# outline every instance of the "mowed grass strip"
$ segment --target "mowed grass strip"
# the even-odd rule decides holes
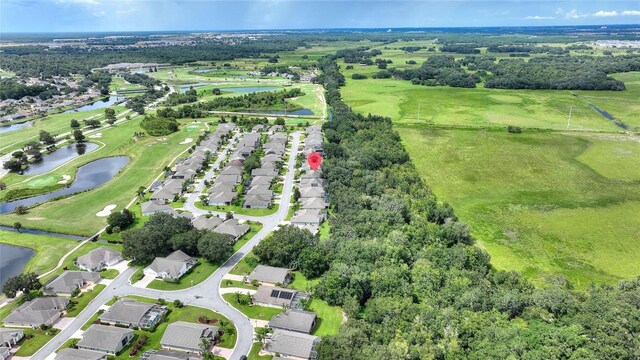
[[[564,274],[578,287],[583,288],[594,282],[614,283],[623,278],[630,278],[640,275],[640,249],[637,245],[637,230],[640,226],[640,217],[633,215],[640,213],[640,167],[632,167],[636,162],[634,154],[640,154],[640,143],[630,141],[628,136],[611,137],[537,133],[510,134],[505,131],[437,130],[416,126],[396,127],[420,174],[442,201],[451,203],[461,219],[469,224],[480,246],[486,248],[492,257],[492,264],[500,269],[520,271],[538,282],[553,274]],[[608,151],[588,152],[600,146]]]

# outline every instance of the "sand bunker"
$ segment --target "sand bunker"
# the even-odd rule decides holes
[[[116,208],[116,206],[115,204],[112,204],[105,206],[105,208],[101,211],[97,213],[96,212],[96,216],[101,217],[106,217],[110,215],[112,210]]]
[[[61,180],[56,183],[61,184],[67,184],[68,182],[71,178],[69,175],[62,175],[62,180]]]
[[[192,138],[186,138],[185,140],[179,143],[180,144],[188,144],[194,141],[193,140]]]

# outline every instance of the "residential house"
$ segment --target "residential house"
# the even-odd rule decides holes
[[[160,344],[163,349],[175,350],[198,353],[202,352],[200,345],[204,339],[213,342],[218,335],[218,327],[209,325],[181,321],[177,321],[168,325],[162,338]]]
[[[307,210],[321,210],[326,209],[330,206],[329,205],[324,199],[324,198],[319,197],[317,198],[302,198],[301,201],[301,208]]]
[[[144,274],[163,279],[169,278],[170,279],[178,279],[181,277],[197,264],[197,259],[189,256],[180,250],[176,250],[166,257],[156,257],[150,265],[144,269]]]
[[[237,196],[237,192],[223,191],[220,192],[216,191],[209,196],[208,201],[208,205],[215,206],[222,206],[231,205]]]
[[[301,308],[301,300],[309,300],[310,298],[309,294],[292,289],[288,289],[274,286],[260,285],[253,296],[253,300],[255,304],[269,307],[282,308]]]
[[[316,323],[317,317],[316,313],[302,310],[292,309],[288,309],[283,313],[273,316],[268,325],[271,329],[279,329],[300,332],[310,334],[312,331]]]
[[[73,271],[64,271],[62,274],[52,279],[43,286],[43,292],[47,295],[53,295],[70,296],[74,291],[83,289],[100,282],[101,278],[99,272]]]
[[[260,167],[262,168],[253,169],[251,172],[251,176],[276,176],[278,175],[278,171],[274,168],[268,168]]]
[[[88,271],[94,271],[98,272],[107,267],[113,266],[122,261],[123,259],[122,254],[108,247],[102,246],[84,255],[80,256],[76,259],[76,264],[80,269]]]
[[[238,240],[243,235],[250,231],[250,226],[247,224],[240,224],[236,219],[230,219],[223,222],[223,223],[213,230],[214,232],[228,235],[234,239],[234,240]]]
[[[227,175],[242,176],[243,172],[243,167],[241,166],[232,166],[228,165],[217,175]]]
[[[166,213],[171,215],[175,215],[175,210],[170,206],[163,202],[155,201],[148,201],[141,204],[141,210],[143,216],[150,216],[159,213]]]
[[[15,347],[24,337],[24,330],[20,329],[0,328],[0,360],[4,360],[9,358],[11,348]]]
[[[264,265],[259,265],[249,274],[248,279],[250,281],[257,281],[262,284],[273,285],[279,284],[283,285],[287,285],[291,282],[292,278],[291,272],[289,269]]]
[[[56,356],[53,360],[106,360],[108,355],[103,352],[71,348],[65,348],[58,351]]]
[[[321,340],[320,337],[302,333],[278,329],[276,329],[269,339],[266,342],[263,349],[273,355],[278,355],[287,359],[305,359],[315,360],[318,356],[316,349]]]
[[[258,124],[252,128],[252,132],[260,132],[268,130],[266,125]]]
[[[49,326],[53,325],[56,320],[61,317],[63,312],[69,303],[69,299],[64,297],[40,297],[24,303],[12,311],[3,321],[5,326],[26,327],[31,327],[36,328],[43,324]]]
[[[272,133],[280,132],[284,131],[284,126],[280,125],[274,125],[269,128],[269,132]]]
[[[270,197],[273,196],[273,191],[271,190],[269,185],[252,185],[247,192],[247,195],[261,195]]]
[[[219,175],[214,179],[214,184],[225,184],[234,185],[238,184],[243,181],[242,180],[242,175]]]
[[[116,355],[125,347],[130,343],[134,336],[134,332],[132,329],[117,327],[94,324],[89,327],[83,334],[82,338],[77,344],[77,348],[80,349],[101,352],[112,355]]]
[[[293,225],[302,228],[306,228],[312,232],[316,232],[318,228],[322,223],[326,217],[325,213],[318,209],[304,209],[296,212],[289,222]]]
[[[272,195],[251,194],[247,194],[244,198],[243,204],[243,208],[252,209],[264,209],[269,208],[272,204]]]
[[[220,217],[214,216],[209,217],[205,216],[198,216],[192,220],[192,224],[196,229],[213,231],[216,227],[220,225],[223,221]]]
[[[310,187],[306,188],[301,188],[300,191],[301,195],[300,197],[304,199],[305,198],[315,198],[324,197],[325,193],[324,188],[320,187]]]
[[[145,303],[130,299],[125,298],[121,298],[102,314],[98,317],[101,323],[116,325],[122,325],[144,329],[152,327],[161,321],[163,316],[167,311],[167,307],[155,304]]]

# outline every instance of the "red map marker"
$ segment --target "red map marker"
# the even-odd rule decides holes
[[[313,152],[308,155],[307,160],[307,161],[309,165],[312,170],[317,170],[320,165],[321,164],[323,159],[321,155],[315,152]]]

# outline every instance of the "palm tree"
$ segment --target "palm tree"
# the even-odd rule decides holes
[[[137,196],[141,199],[143,199],[146,193],[146,188],[142,186],[140,186],[136,192]]]

